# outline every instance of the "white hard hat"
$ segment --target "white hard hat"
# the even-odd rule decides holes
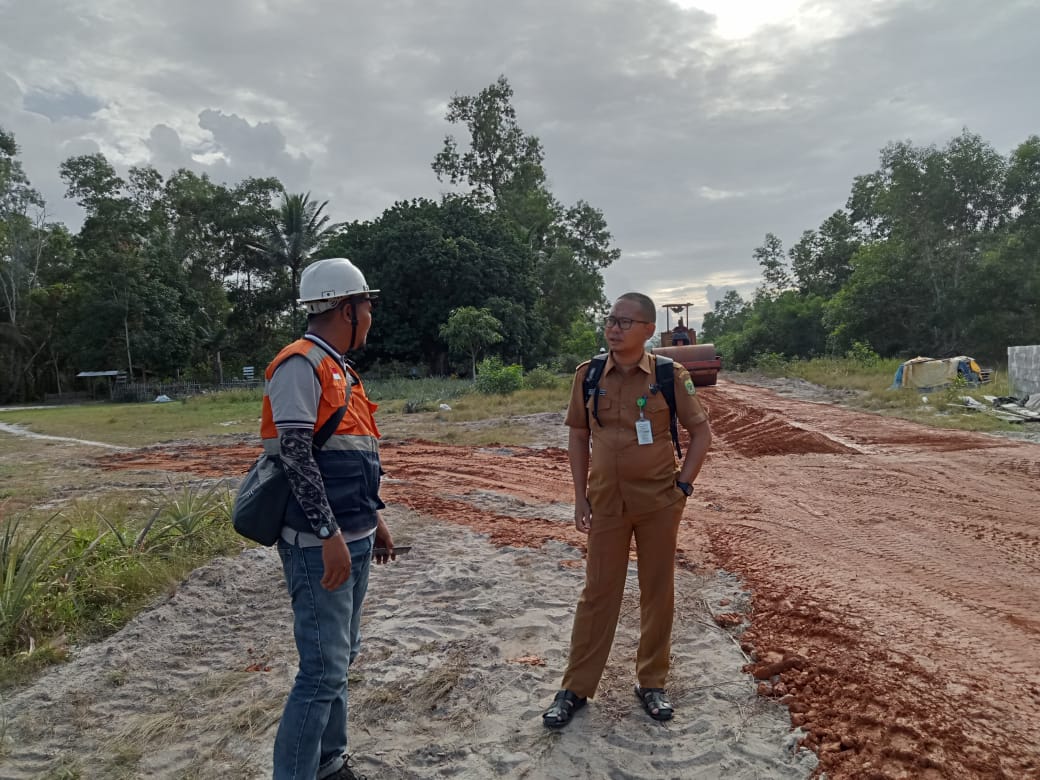
[[[333,308],[345,298],[365,294],[373,296],[380,291],[370,289],[363,274],[348,258],[330,258],[317,261],[305,268],[301,274],[298,304],[303,304],[309,313],[318,314]]]

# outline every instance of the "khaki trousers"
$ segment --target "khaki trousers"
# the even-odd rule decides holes
[[[636,540],[640,594],[640,638],[636,662],[637,681],[643,688],[663,688],[668,673],[674,609],[674,566],[678,526],[685,503],[684,499],[671,506],[644,514],[601,519],[594,516],[589,534],[586,581],[574,618],[568,667],[561,686],[581,697],[594,696],[607,661],[618,621],[627,573],[631,540],[634,534]]]

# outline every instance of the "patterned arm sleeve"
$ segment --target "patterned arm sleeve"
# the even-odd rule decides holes
[[[287,429],[280,432],[281,459],[291,490],[305,513],[315,533],[322,524],[329,524],[334,532],[339,529],[328,501],[324,485],[318,465],[313,456],[313,431],[305,429]]]

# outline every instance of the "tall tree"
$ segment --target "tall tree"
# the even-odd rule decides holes
[[[838,210],[825,220],[818,230],[805,231],[800,240],[790,249],[791,268],[800,291],[809,294],[829,296],[840,290],[852,273],[851,260],[861,243],[857,230],[846,211]]]
[[[439,333],[452,351],[467,355],[471,361],[471,378],[476,381],[476,367],[477,357],[490,346],[504,340],[500,330],[501,324],[488,309],[465,306],[453,310],[444,324],[440,326]]]
[[[466,198],[447,198],[439,203],[424,199],[395,205],[374,221],[350,223],[325,249],[323,253],[349,256],[363,269],[371,286],[384,292],[380,303],[380,328],[372,334],[366,354],[375,359],[427,364],[435,372],[445,371],[448,347],[439,330],[451,310],[461,307],[488,308],[501,322],[503,353],[520,356],[528,365],[537,359],[542,348],[541,336],[547,328],[535,312],[538,290],[533,255],[497,213],[483,210]]]
[[[754,250],[753,257],[763,270],[764,286],[760,293],[767,297],[774,298],[791,287],[791,280],[787,268],[783,246],[781,240],[772,233],[767,233],[763,245]]]
[[[188,285],[184,266],[169,250],[169,233],[161,176],[152,168],[132,168],[125,181],[102,154],[72,157],[61,164],[60,172],[67,185],[67,195],[76,199],[86,212],[84,223],[75,241],[76,259],[72,308],[76,316],[64,338],[82,368],[124,368],[132,377],[174,376],[189,363],[194,347],[193,313],[198,310],[198,300]]]
[[[736,290],[729,289],[721,299],[715,301],[713,311],[705,313],[702,324],[702,329],[699,340],[705,343],[718,341],[724,334],[738,332],[742,329],[750,311],[750,304],[743,299]]]
[[[893,323],[894,331],[906,326],[918,335],[913,341],[940,355],[961,350],[974,301],[970,287],[985,250],[996,238],[995,231],[1007,215],[1002,191],[1006,162],[978,136],[965,131],[942,148],[914,146],[907,142],[891,144],[882,150],[880,170],[856,179],[847,205],[853,222],[871,242],[886,242],[890,251],[870,254],[871,262],[860,274],[872,283],[879,278],[874,263],[887,258],[898,263],[891,276],[903,280],[904,285],[890,291],[899,301],[885,301],[918,317],[907,323]],[[858,268],[849,281],[860,284],[855,278]]]
[[[291,314],[294,334],[300,330],[300,314],[294,302],[297,294],[300,273],[314,252],[338,225],[329,224],[330,217],[322,213],[329,201],[318,203],[310,199],[310,194],[291,194],[285,193],[276,217],[270,225],[264,242],[253,247],[266,258],[270,266],[284,268],[288,273],[289,290],[286,305]]]
[[[1009,157],[1003,184],[1004,215],[997,239],[983,253],[970,287],[975,304],[970,310],[968,329],[971,348],[981,354],[1003,357],[1008,346],[1040,343],[1040,247],[1040,137],[1034,135],[1018,146]]]
[[[602,212],[582,200],[569,209],[561,205],[547,188],[543,149],[537,136],[526,134],[519,125],[512,102],[513,90],[503,75],[497,81],[473,96],[453,96],[445,118],[451,123],[464,125],[469,133],[468,145],[460,152],[460,144],[450,134],[431,165],[440,180],[447,179],[454,184],[465,183],[471,188],[468,197],[481,208],[495,210],[534,254],[540,286],[539,304],[535,314],[549,325],[544,339],[549,350],[558,351],[576,315],[604,307],[602,270],[619,257]]]
[[[0,128],[0,307],[0,311],[4,316],[0,321],[8,321],[16,330],[31,289],[36,285],[42,251],[43,201],[38,192],[32,188],[17,157],[18,149],[14,136]]]
[[[544,186],[543,153],[540,142],[534,135],[526,135],[517,123],[515,110],[512,105],[513,91],[505,76],[500,76],[497,81],[474,96],[455,95],[449,102],[446,118],[451,124],[462,123],[468,128],[471,142],[468,149],[460,153],[455,137],[446,135],[443,149],[436,155],[432,167],[440,181],[447,179],[454,184],[468,182],[476,199],[500,207],[509,198]]]
[[[233,186],[214,183],[206,176],[182,169],[173,173],[165,184],[164,203],[169,217],[168,254],[181,262],[198,305],[193,321],[196,331],[196,349],[191,361],[193,376],[223,380],[225,363],[233,363],[236,368],[265,362],[290,333],[283,310],[286,271],[270,268],[267,259],[251,248],[274,220],[275,212],[272,206],[276,194],[279,198],[284,190],[276,179],[247,179]]]
[[[53,347],[48,328],[41,327],[34,316],[34,309],[43,301],[37,293],[46,283],[47,263],[65,232],[58,227],[47,224],[44,201],[30,183],[17,156],[18,146],[13,135],[0,128],[0,359],[5,367],[0,384],[0,400],[22,399],[35,394],[35,387]]]

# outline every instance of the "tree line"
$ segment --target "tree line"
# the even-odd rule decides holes
[[[619,257],[602,212],[585,201],[562,205],[548,188],[541,141],[519,128],[508,81],[502,77],[475,95],[452,97],[445,119],[465,131],[461,141],[449,134],[430,165],[438,180],[460,187],[457,193],[394,203],[375,220],[332,224],[325,203],[287,191],[276,178],[252,178],[230,185],[182,168],[165,176],[150,166],[133,167],[122,177],[102,153],[68,158],[58,169],[67,191],[86,215],[77,233],[46,218],[46,205],[21,168],[15,137],[0,130],[0,402],[32,400],[73,388],[81,370],[118,370],[137,380],[183,379],[220,383],[253,365],[259,373],[279,347],[303,331],[303,316],[295,302],[299,274],[308,261],[347,255],[364,270],[371,286],[382,290],[378,326],[360,360],[368,370],[470,373],[483,347],[526,367],[553,362],[565,369],[597,350],[599,317],[605,310],[602,271]],[[971,354],[987,362],[1001,362],[1008,345],[1040,343],[1040,138],[1033,135],[1006,157],[966,130],[941,148],[893,142],[881,151],[879,170],[855,178],[846,204],[786,250],[773,233],[752,254],[762,269],[763,283],[747,301],[731,290],[705,316],[700,340],[714,341],[732,367],[749,366],[763,353],[791,358],[836,355],[867,347],[885,356]]]
[[[878,170],[855,178],[845,207],[834,212],[817,229],[807,230],[786,253],[780,240],[771,232],[753,254],[763,271],[763,283],[748,301],[730,290],[703,319],[702,341],[714,341],[731,366],[750,366],[763,354],[794,358],[835,355],[868,348],[885,357],[972,355],[990,364],[1006,361],[1007,346],[1040,343],[1040,137],[1031,136],[1005,158],[979,136],[965,131],[942,147],[892,143],[882,149]]]
[[[363,269],[371,287],[380,289],[379,322],[361,359],[368,367],[438,373],[466,372],[473,357],[469,350],[453,351],[448,337],[459,330],[445,327],[453,312],[476,312],[494,333],[487,340],[504,359],[530,367],[564,354],[589,355],[596,344],[594,317],[604,306],[602,270],[619,257],[602,212],[586,202],[562,205],[548,189],[541,141],[519,128],[508,81],[502,77],[474,96],[453,96],[445,119],[466,131],[461,141],[449,134],[430,165],[439,180],[459,187],[439,200],[420,198],[393,204],[376,220],[331,224],[326,202],[288,192],[276,178],[251,178],[223,185],[184,168],[165,176],[151,166],[133,167],[122,177],[102,153],[71,157],[59,165],[67,196],[83,207],[84,220],[77,233],[46,218],[46,205],[21,168],[15,137],[0,128],[0,361],[0,402],[32,400],[75,388],[75,375],[82,370],[118,370],[137,380],[186,379],[221,382],[253,365],[259,374],[280,347],[302,332],[305,320],[295,302],[300,271],[309,261],[347,255]]]

